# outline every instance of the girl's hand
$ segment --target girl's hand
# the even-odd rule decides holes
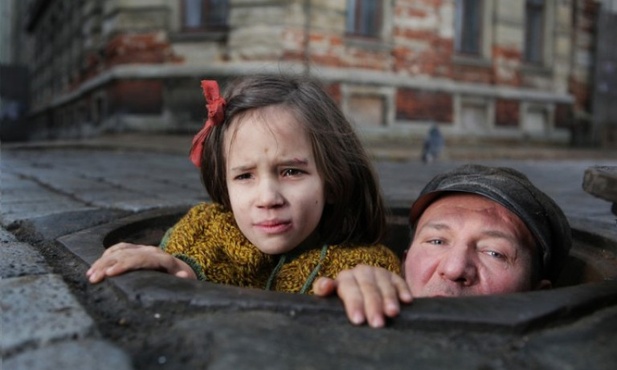
[[[335,279],[322,277],[314,282],[313,289],[316,296],[328,296],[336,293],[343,302],[348,319],[355,325],[360,325],[366,321],[371,327],[383,327],[385,323],[385,317],[395,317],[400,311],[400,302],[409,303],[413,300],[410,291],[404,279],[397,275],[383,268],[364,265],[358,265],[352,269],[341,271]]]
[[[108,277],[119,275],[129,271],[142,269],[162,271],[183,278],[197,279],[196,275],[190,266],[184,262],[174,257],[157,247],[127,243],[119,243],[108,248],[98,260],[94,262],[90,269],[85,273],[91,283],[97,283]]]

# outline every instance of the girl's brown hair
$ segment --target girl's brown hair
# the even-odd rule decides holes
[[[226,209],[231,210],[226,180],[224,144],[224,135],[232,122],[252,110],[274,105],[278,105],[290,111],[307,132],[313,149],[317,168],[325,183],[324,189],[327,198],[334,201],[325,206],[320,224],[320,234],[324,243],[333,244],[361,243],[374,244],[382,241],[385,235],[386,225],[385,207],[375,171],[354,129],[333,100],[324,90],[318,81],[305,76],[273,75],[257,75],[238,79],[228,87],[224,96],[227,103],[223,122],[213,127],[205,141],[202,154],[201,175],[202,181],[213,201],[222,204]]]

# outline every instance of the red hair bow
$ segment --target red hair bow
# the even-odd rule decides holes
[[[208,111],[208,117],[202,129],[197,133],[193,139],[190,154],[191,161],[199,168],[201,165],[202,154],[205,140],[213,126],[222,123],[224,119],[224,113],[226,102],[220,95],[219,84],[213,80],[202,80],[201,84],[206,102],[206,106]]]

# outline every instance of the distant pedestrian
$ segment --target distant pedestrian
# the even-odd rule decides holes
[[[224,97],[219,96],[218,84],[214,81],[201,81],[208,108],[208,118],[203,128],[194,138],[190,158],[201,171],[202,180],[213,202],[196,205],[168,232],[159,247],[119,243],[106,250],[87,272],[90,282],[95,283],[108,277],[139,269],[159,270],[176,276],[239,286],[305,293],[311,292],[313,279],[320,276],[334,278],[341,271],[361,263],[384,268],[395,273],[400,273],[400,261],[391,250],[380,244],[385,232],[386,224],[383,200],[374,169],[355,132],[338,107],[316,81],[303,77],[281,76],[259,76],[240,79],[228,89]]]
[[[422,160],[425,163],[430,163],[437,159],[440,155],[444,147],[444,139],[439,129],[436,125],[432,125],[429,130],[428,134],[423,143]]]

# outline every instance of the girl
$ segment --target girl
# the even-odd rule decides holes
[[[313,280],[318,276],[335,277],[341,271],[362,263],[385,268],[399,274],[400,262],[393,252],[379,243],[383,238],[386,226],[384,205],[374,170],[355,132],[335,103],[315,81],[305,78],[286,76],[258,76],[241,79],[229,88],[224,98],[219,96],[218,85],[215,81],[201,81],[209,114],[203,129],[195,136],[191,150],[191,159],[201,171],[201,178],[213,202],[196,205],[171,229],[158,247],[120,243],[106,250],[87,272],[90,282],[95,283],[105,278],[138,269],[156,269],[184,278],[195,278],[212,282],[289,292],[310,293]]]

